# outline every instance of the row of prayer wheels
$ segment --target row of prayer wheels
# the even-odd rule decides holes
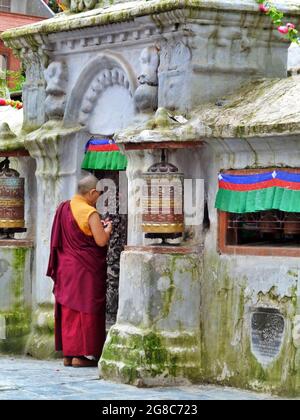
[[[260,224],[260,231],[263,233],[274,233],[274,231],[278,231],[282,230],[285,235],[293,235],[300,234],[300,213],[288,213],[284,216],[283,220],[279,219],[276,213],[266,211],[262,216]]]

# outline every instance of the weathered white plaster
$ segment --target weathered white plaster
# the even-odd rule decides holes
[[[299,45],[295,44],[292,44],[288,52],[288,68],[289,72],[298,74],[300,67],[300,49]]]
[[[0,246],[0,276],[1,280],[0,285],[0,313],[6,311],[13,310],[14,306],[18,304],[30,307],[31,303],[31,282],[32,278],[31,261],[32,256],[30,247],[25,249],[26,256],[24,260],[24,264],[20,266],[20,262],[16,256],[16,252],[19,248],[16,246]],[[18,275],[21,277],[18,279]]]
[[[51,281],[45,278],[49,249],[50,228],[57,203],[72,196],[79,175],[83,146],[90,135],[116,132],[119,143],[203,140],[206,144],[205,148],[172,151],[167,158],[191,179],[200,179],[199,194],[206,199],[199,204],[201,221],[206,200],[210,222],[205,231],[201,223],[192,227],[184,242],[185,246],[204,245],[204,254],[164,255],[147,252],[128,251],[123,254],[121,266],[120,306],[117,325],[111,330],[107,344],[108,348],[118,334],[122,339],[119,346],[112,346],[111,358],[121,348],[121,355],[116,361],[104,355],[100,368],[111,378],[131,382],[121,371],[129,362],[120,360],[133,353],[134,368],[142,382],[149,384],[166,383],[172,375],[168,357],[165,371],[159,368],[151,379],[152,364],[142,365],[141,360],[149,350],[145,345],[148,333],[157,334],[162,344],[151,349],[155,357],[166,350],[171,357],[183,354],[178,360],[178,378],[183,379],[201,371],[204,379],[253,386],[263,374],[249,350],[251,335],[250,326],[251,312],[258,307],[276,307],[285,317],[284,337],[279,357],[282,367],[279,375],[275,365],[268,368],[267,374],[273,374],[274,385],[260,382],[261,387],[299,389],[299,383],[289,386],[289,372],[296,367],[298,377],[299,371],[292,343],[298,344],[298,324],[292,327],[300,308],[293,303],[299,296],[297,259],[282,257],[250,257],[219,255],[217,247],[217,212],[214,207],[217,185],[217,175],[220,169],[274,166],[299,166],[299,78],[286,79],[288,42],[274,31],[269,18],[259,13],[256,1],[233,2],[228,0],[176,1],[153,0],[116,4],[106,8],[95,8],[80,14],[62,14],[51,20],[3,34],[5,39],[27,66],[27,80],[24,90],[24,129],[30,132],[24,142],[37,166],[36,302],[45,305],[51,301]],[[144,240],[140,227],[141,217],[138,179],[151,164],[160,160],[159,150],[128,151],[129,213],[129,246],[143,246]],[[288,13],[287,17],[299,15],[299,2],[290,1],[277,4]],[[52,68],[62,75],[63,88],[51,90]],[[145,66],[144,51],[151,49],[155,65]],[[186,116],[187,123],[173,122],[173,114]],[[48,317],[43,313],[36,322],[39,327],[47,322]],[[237,91],[242,83],[250,81],[247,87]],[[137,340],[139,347],[131,346],[132,341]]]
[[[106,342],[104,352],[99,364],[101,376],[115,379],[122,378],[126,382],[153,386],[158,384],[177,383],[186,383],[188,379],[195,380],[200,374],[200,359],[201,355],[200,340],[200,284],[201,272],[200,255],[195,254],[179,255],[174,255],[146,252],[135,252],[129,251],[122,254],[122,266],[128,269],[121,271],[120,286],[120,298],[117,322],[110,332]],[[131,342],[140,338],[145,340],[145,346],[135,349]],[[134,360],[134,351],[140,351],[140,360]],[[118,360],[109,355],[118,352]],[[132,352],[133,357],[132,362],[127,362]],[[161,350],[161,357],[155,354]],[[147,344],[148,337],[152,337],[149,343]],[[172,373],[172,369],[176,369],[176,374]]]
[[[135,115],[134,110],[134,106],[132,99],[127,90],[122,87],[114,86],[105,90],[105,91],[98,100],[94,109],[92,109],[88,124],[88,129],[91,134],[98,134],[111,135],[119,129],[125,128]],[[102,118],[98,118],[100,114]]]

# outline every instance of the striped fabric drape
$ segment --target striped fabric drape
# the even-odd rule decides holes
[[[219,174],[219,190],[217,194],[215,207],[220,210],[235,213],[244,213],[268,210],[279,210],[289,212],[300,212],[300,174],[291,172],[278,170],[279,171],[270,171],[256,174],[238,175],[227,174],[223,173]]]
[[[126,170],[127,164],[127,160],[126,156],[121,153],[117,144],[111,139],[97,139],[93,138],[88,141],[86,145],[85,156],[82,165],[82,169],[89,170],[112,170],[121,171]]]

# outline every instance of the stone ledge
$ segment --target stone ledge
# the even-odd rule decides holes
[[[180,142],[176,141],[172,142],[172,141],[153,142],[135,143],[129,143],[125,144],[125,150],[127,151],[136,150],[157,149],[182,149],[200,147],[204,145],[203,141],[197,140],[193,141],[184,141]]]
[[[199,246],[165,246],[153,245],[155,246],[125,246],[124,250],[126,251],[139,252],[145,252],[155,254],[198,254],[202,252],[203,251],[203,247],[199,245]]]
[[[0,157],[26,157],[30,156],[29,152],[25,149],[19,149],[15,150],[7,150],[9,151],[1,150],[0,153]]]
[[[34,242],[32,240],[22,239],[0,239],[0,248],[3,247],[16,247],[14,248],[23,247],[27,247],[29,248],[34,246]]]
[[[86,12],[78,13],[72,13],[68,12],[59,14],[51,19],[15,29],[8,30],[1,35],[2,39],[6,41],[15,39],[20,37],[38,34],[45,34],[84,28],[94,26],[99,26],[128,21],[130,21],[140,16],[170,12],[178,9],[195,10],[212,10],[216,12],[239,12],[260,14],[257,4],[254,0],[245,0],[242,2],[232,2],[232,0],[153,0],[151,1],[135,1],[111,5],[110,7],[98,8]],[[276,3],[281,10],[289,15],[299,15],[299,11],[298,4],[293,0],[288,1],[287,0]],[[270,21],[266,18],[267,23]]]

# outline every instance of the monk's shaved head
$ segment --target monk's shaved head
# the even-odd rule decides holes
[[[87,193],[91,190],[96,188],[99,181],[94,175],[88,175],[80,180],[78,184],[78,193],[82,195],[83,195]]]

